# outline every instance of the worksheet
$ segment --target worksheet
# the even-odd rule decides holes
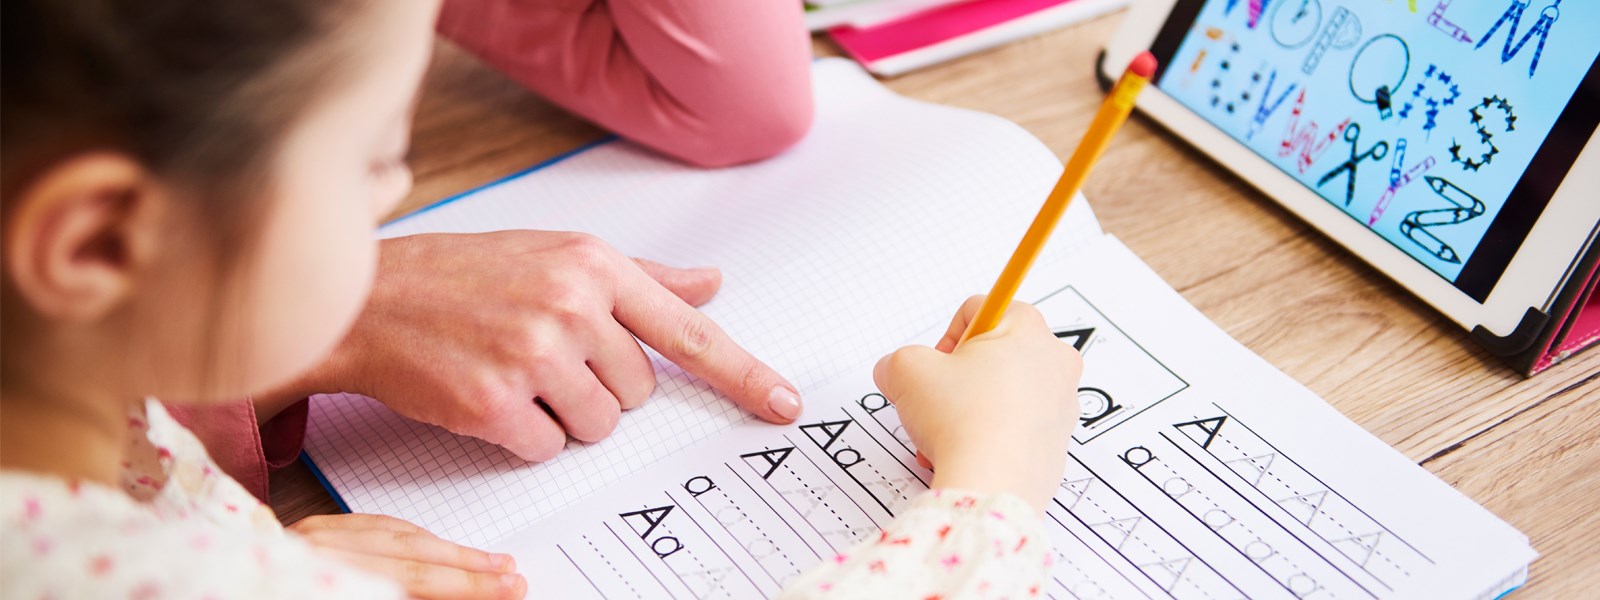
[[[347,510],[400,516],[452,541],[513,553],[537,597],[746,598],[774,595],[790,577],[874,534],[931,482],[893,408],[869,381],[873,362],[902,344],[935,342],[964,297],[988,289],[1061,171],[1056,155],[1024,130],[998,117],[898,97],[845,60],[822,60],[814,65],[817,121],[805,140],[775,159],[729,169],[694,169],[620,141],[608,141],[384,227],[383,235],[528,229],[589,231],[630,254],[682,266],[717,265],[725,272],[723,289],[703,310],[743,346],[791,379],[807,402],[804,416],[792,427],[757,423],[701,381],[651,352],[659,384],[649,403],[624,414],[616,433],[598,444],[571,443],[557,459],[533,465],[484,442],[399,417],[374,399],[340,393],[313,398],[306,453]],[[1077,396],[1084,411],[1046,524],[1058,554],[1050,595],[1057,598],[1477,597],[1515,586],[1534,555],[1525,537],[1399,454],[1217,329],[1116,240],[1103,234],[1087,203],[1079,196],[1017,296],[1040,307],[1060,340],[1082,352],[1086,366]]]
[[[816,122],[804,141],[771,160],[725,169],[698,169],[619,140],[603,142],[552,163],[384,226],[382,236],[528,229],[590,232],[627,254],[681,267],[716,266],[723,271],[723,286],[702,310],[738,343],[790,380],[806,400],[830,380],[871,361],[930,326],[946,323],[968,296],[988,289],[1061,172],[1061,164],[1047,147],[1018,126],[995,116],[907,99],[892,93],[847,60],[815,63]],[[305,449],[348,510],[396,515],[455,542],[479,546],[492,543],[678,451],[752,417],[700,380],[651,351],[658,387],[647,404],[623,414],[616,432],[598,445],[572,441],[557,458],[531,464],[496,446],[397,416],[376,400],[347,393],[313,397]],[[1054,263],[1102,234],[1087,202],[1077,198],[1039,262]]]
[[[1085,363],[1079,394],[1084,409],[1057,493],[1044,518],[1057,558],[1047,594],[1051,598],[1489,598],[1519,584],[1535,554],[1521,534],[1357,426],[1310,392],[1231,339],[1197,312],[1115,238],[1106,236],[1061,262],[1035,270],[1024,293],[1046,317],[1060,340],[1079,349]],[[771,598],[793,576],[875,535],[931,481],[931,473],[917,465],[912,441],[870,378],[871,362],[862,362],[809,399],[805,415],[793,426],[743,423],[495,544],[492,550],[513,553],[537,596],[569,598]],[[905,342],[933,343],[944,330],[941,323]]]

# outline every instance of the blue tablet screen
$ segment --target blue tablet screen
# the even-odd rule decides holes
[[[1167,27],[1179,37],[1157,80],[1162,90],[1430,269],[1482,300],[1595,127],[1594,78],[1590,76],[1600,50],[1600,0],[1208,0],[1190,2],[1183,25]]]

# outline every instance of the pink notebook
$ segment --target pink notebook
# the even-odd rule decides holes
[[[829,30],[829,34],[844,51],[874,74],[890,76],[946,61],[1091,18],[1125,6],[1128,0],[972,0],[935,8],[896,20],[867,27],[840,26]]]
[[[1529,348],[1513,358],[1514,365],[1530,376],[1584,350],[1600,344],[1600,292],[1600,243],[1589,249],[1588,255],[1560,294],[1550,313],[1550,322]]]

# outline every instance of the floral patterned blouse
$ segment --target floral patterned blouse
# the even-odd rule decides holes
[[[121,489],[17,471],[0,471],[0,597],[20,599],[114,598],[403,598],[399,586],[321,557],[307,544],[284,531],[271,510],[215,466],[204,448],[189,431],[175,422],[158,402],[149,399],[129,411],[130,444],[122,466]]]
[[[319,556],[307,543],[285,532],[270,509],[214,465],[201,443],[152,399],[136,406],[129,414],[130,442],[118,488],[15,471],[0,471],[0,597],[24,599],[108,598],[401,598],[402,590],[395,584]],[[1021,500],[1011,495],[983,495],[936,489],[922,494],[881,534],[796,577],[786,585],[782,598],[1028,598],[1040,596],[1052,559],[1039,514]]]
[[[1007,494],[983,495],[944,489],[924,492],[874,540],[864,542],[786,583],[781,599],[862,598],[911,598],[920,600],[969,598],[1022,599],[1043,597],[1045,583],[1054,560],[1049,541],[1044,535],[1042,516],[1018,497]]]

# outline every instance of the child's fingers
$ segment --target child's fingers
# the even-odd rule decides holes
[[[1007,310],[1002,320],[1002,325],[1007,325],[1025,330],[1032,330],[1041,331],[1048,330],[1048,324],[1040,311],[1036,307],[1029,303],[1018,301],[1013,301]],[[1007,332],[1013,330],[1008,328]]]
[[[423,531],[409,532],[382,530],[314,530],[301,534],[311,543],[318,547],[427,563],[474,571],[489,572],[510,572],[516,567],[510,555],[494,554],[448,542]]]
[[[986,296],[977,294],[967,300],[952,320],[944,335],[935,347],[939,351],[949,353],[953,351],[979,310]],[[1005,312],[1000,325],[996,327],[996,331],[1010,331],[1009,327],[1036,328],[1045,328],[1044,318],[1032,304],[1013,300]],[[1007,325],[1012,322],[1016,325]]]
[[[974,336],[969,342],[981,341],[992,342],[988,347],[1006,352],[1021,352],[1035,344],[1053,337],[1041,313],[1032,304],[1014,301],[993,329],[980,335]]]
[[[295,523],[291,528],[304,534],[316,529],[331,530],[382,530],[400,532],[421,532],[426,530],[405,520],[383,515],[358,513],[333,515],[318,515],[307,517]]]
[[[976,314],[986,296],[982,295],[975,295],[968,298],[956,313],[940,341],[935,345],[935,349],[945,353],[951,352],[959,341],[971,320]]]
[[[892,402],[897,402],[901,398],[902,382],[914,381],[927,376],[926,372],[932,368],[938,359],[946,358],[946,355],[932,348],[914,345],[904,347],[884,357],[875,365],[873,373],[874,381],[880,391]]]
[[[481,599],[520,599],[526,594],[527,582],[522,576],[512,573],[478,572],[424,562],[343,550],[328,550],[331,554],[351,565],[368,572],[389,578],[403,586],[409,596],[428,600]]]

